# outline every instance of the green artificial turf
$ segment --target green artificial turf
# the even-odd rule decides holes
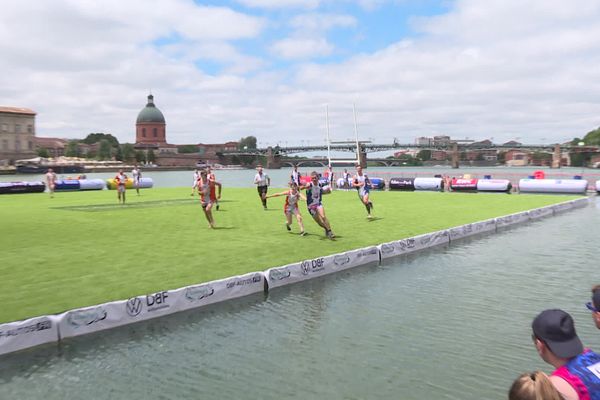
[[[58,192],[53,199],[44,193],[0,196],[0,292],[3,298],[0,314],[0,323],[40,315],[58,313],[66,310],[188,285],[283,265],[293,262],[394,240],[560,202],[577,197],[571,196],[444,193],[432,192],[371,192],[376,219],[369,221],[355,191],[338,191],[324,197],[325,209],[337,238],[333,241],[325,238],[323,230],[316,225],[302,203],[301,210],[309,236],[300,237],[295,220],[292,233],[286,231],[282,211],[284,197],[269,199],[269,210],[263,210],[255,189],[224,189],[221,210],[214,213],[218,229],[209,230],[197,198],[189,197],[189,188],[145,189],[139,197],[129,189],[127,205],[118,205],[116,191]]]

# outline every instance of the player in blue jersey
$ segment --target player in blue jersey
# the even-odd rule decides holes
[[[322,195],[332,192],[330,186],[322,187],[319,184],[319,174],[314,170],[311,174],[311,182],[302,186],[300,189],[306,189],[306,199],[309,212],[317,224],[323,228],[324,228],[326,236],[331,239],[336,238],[332,231],[330,224],[325,214],[322,202]]]
[[[362,168],[359,164],[356,168],[357,173],[353,179],[353,187],[358,190],[358,195],[362,203],[364,204],[368,214],[367,216],[370,220],[372,218],[371,211],[373,208],[373,204],[369,199],[369,195],[371,184],[369,179],[367,175],[362,173]]]

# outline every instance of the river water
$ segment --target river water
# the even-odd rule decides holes
[[[597,239],[600,235],[600,199],[593,197],[589,206],[501,232],[398,259],[381,267],[360,268],[320,279],[273,290],[267,295],[259,295],[70,340],[59,345],[48,345],[0,358],[0,399],[12,399],[322,399],[505,399],[508,386],[519,373],[536,369],[552,370],[540,360],[530,340],[530,320],[542,309],[561,307],[574,316],[580,337],[587,346],[600,350],[600,332],[596,330],[584,303],[589,300],[589,289],[593,283],[600,283]]]

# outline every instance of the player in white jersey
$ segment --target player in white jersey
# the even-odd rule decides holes
[[[282,196],[286,196],[284,208],[284,213],[286,217],[286,229],[291,232],[292,215],[295,215],[300,229],[300,235],[303,236],[306,234],[304,229],[302,217],[299,210],[298,203],[300,199],[306,201],[306,198],[300,193],[298,189],[298,185],[294,182],[289,182],[290,189],[286,191],[266,196],[266,198]]]
[[[46,178],[46,185],[51,198],[54,196],[54,192],[55,190],[57,177],[52,168],[49,168],[45,176]]]
[[[371,185],[370,181],[367,175],[362,173],[362,168],[359,164],[356,168],[357,173],[353,179],[353,185],[358,191],[358,195],[362,203],[364,204],[368,214],[367,218],[372,219],[371,210],[373,209],[373,205],[369,198],[369,193]]]
[[[300,187],[300,189],[306,189],[306,195],[307,207],[311,215],[316,223],[323,228],[324,228],[326,236],[331,239],[336,238],[332,231],[330,224],[325,214],[325,211],[322,202],[322,195],[330,193],[332,189],[328,186],[322,188],[319,184],[319,174],[314,170],[311,174],[311,182]]]
[[[196,168],[193,175],[193,184],[192,189],[191,196],[194,196],[194,193],[197,188],[198,182],[198,181],[200,178],[200,172],[198,168]]]
[[[139,196],[139,192],[141,175],[141,171],[137,165],[135,165],[133,170],[132,171],[133,185],[136,190],[138,196]]]
[[[257,174],[255,175],[254,182],[257,186],[257,190],[263,206],[264,210],[267,210],[267,191],[270,184],[270,177],[264,173],[261,165],[258,165],[257,170]]]

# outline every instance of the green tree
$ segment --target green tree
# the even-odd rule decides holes
[[[68,157],[79,157],[80,155],[79,149],[78,146],[79,141],[77,140],[71,140],[67,142],[67,147],[65,151],[65,155]]]
[[[122,151],[121,146],[117,146],[116,149],[115,156],[115,160],[119,161],[123,161],[123,155]]]
[[[139,150],[135,152],[135,158],[137,162],[141,163],[146,161],[146,156],[144,152],[140,150]]]
[[[121,147],[122,156],[124,161],[133,161],[135,158],[135,150],[133,145],[129,143],[125,143],[127,144],[123,144],[119,147]]]
[[[256,149],[257,147],[257,141],[256,137],[252,136],[247,136],[249,137],[245,137],[241,138],[238,146],[239,150],[244,150],[245,148],[250,149]]]
[[[197,153],[198,151],[198,146],[196,145],[180,145],[182,146],[178,146],[177,149],[178,153],[182,154],[186,154]]]
[[[107,160],[112,158],[112,148],[111,144],[108,140],[104,139],[101,139],[98,154],[98,158],[101,160]]]
[[[156,157],[153,150],[151,149],[149,149],[147,153],[147,161],[151,163],[154,163],[156,161]]]
[[[100,133],[89,133],[86,138],[82,140],[82,142],[88,144],[92,144],[100,142],[103,140],[107,140],[109,142],[112,147],[117,147],[119,144],[117,138],[110,134]]]
[[[431,150],[420,150],[417,155],[417,158],[421,159],[423,161],[427,161],[431,160]]]
[[[586,145],[600,145],[600,127],[596,129],[587,133],[584,138],[583,141],[584,141]]]
[[[37,151],[38,156],[41,157],[48,158],[49,156],[48,150],[45,148],[39,148]]]

